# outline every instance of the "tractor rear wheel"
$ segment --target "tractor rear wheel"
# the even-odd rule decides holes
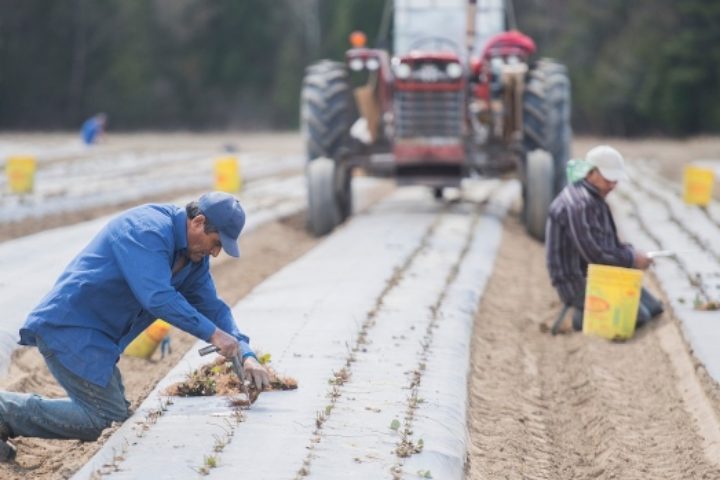
[[[572,133],[570,121],[571,100],[570,91],[570,84],[566,67],[550,60],[544,59],[537,62],[535,66],[529,71],[523,101],[524,148],[526,153],[539,149],[549,152],[552,156],[554,169],[553,186],[554,195],[559,193],[566,184],[566,165],[569,158]]]
[[[303,83],[301,97],[301,114],[300,119],[301,127],[306,144],[306,151],[308,161],[323,157],[339,161],[352,142],[350,134],[350,129],[358,116],[347,69],[343,63],[326,60],[322,60],[307,67]]]
[[[352,214],[352,173],[348,158],[354,141],[350,134],[350,129],[358,116],[347,69],[344,64],[327,60],[322,60],[307,67],[301,94],[301,127],[305,141],[308,164],[306,168],[308,195],[308,228],[317,237],[328,233]]]
[[[545,241],[545,227],[550,205],[554,197],[553,185],[554,171],[553,159],[548,152],[541,150],[534,150],[526,156],[523,189],[523,214],[527,232],[533,237],[540,241]]]

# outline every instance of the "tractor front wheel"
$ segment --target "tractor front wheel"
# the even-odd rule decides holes
[[[545,237],[545,227],[550,205],[554,198],[553,183],[554,171],[553,158],[548,152],[541,150],[536,150],[528,153],[525,164],[525,172],[523,184],[523,214],[527,232],[537,240],[544,241]]]
[[[320,157],[308,163],[306,167],[306,174],[308,197],[308,228],[313,235],[320,236],[326,235],[347,218],[352,212],[351,172],[349,168],[328,158]]]

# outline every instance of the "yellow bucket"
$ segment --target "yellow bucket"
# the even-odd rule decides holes
[[[127,355],[149,359],[155,351],[162,340],[166,337],[169,332],[171,325],[163,320],[159,319],[154,322],[132,341],[126,348],[124,352]]]
[[[240,191],[242,183],[238,162],[235,156],[218,157],[215,161],[214,168],[215,190],[217,190],[229,193],[234,193]]]
[[[31,193],[34,187],[34,179],[36,168],[36,162],[35,157],[27,155],[16,155],[8,157],[5,168],[11,192],[16,194]]]
[[[641,270],[594,264],[588,266],[588,273],[583,322],[583,333],[598,336],[609,339],[629,339],[634,334],[641,293],[643,273]]]
[[[683,199],[686,204],[703,206],[707,206],[711,201],[714,181],[714,171],[710,169],[690,165],[685,167],[683,179]]]

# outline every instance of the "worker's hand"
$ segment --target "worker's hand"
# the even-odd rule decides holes
[[[225,357],[230,358],[236,355],[239,350],[239,343],[236,338],[217,328],[208,341],[212,344],[219,348],[219,353]]]
[[[646,253],[638,250],[636,250],[634,260],[634,267],[638,269],[644,270],[648,268],[653,262],[652,258],[648,257]]]
[[[259,391],[263,390],[270,387],[269,375],[266,369],[252,356],[248,356],[244,361],[243,365],[246,375],[254,384]]]

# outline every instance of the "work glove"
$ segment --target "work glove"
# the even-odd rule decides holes
[[[259,392],[270,387],[269,375],[266,369],[252,356],[248,356],[244,361],[243,366],[245,372],[248,379],[253,383]]]

